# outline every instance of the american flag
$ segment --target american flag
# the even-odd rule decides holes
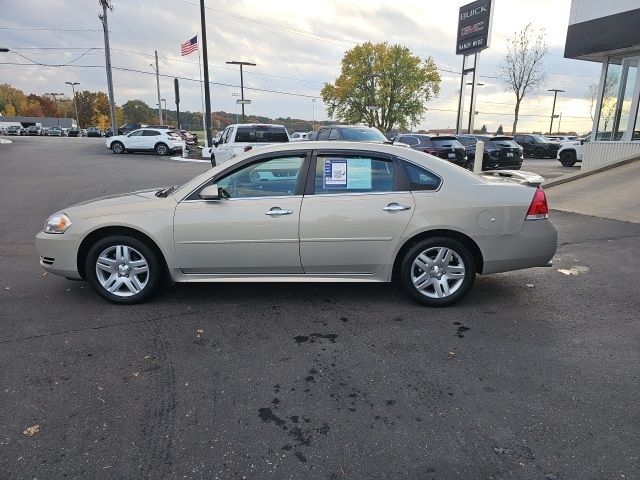
[[[185,56],[197,50],[198,48],[198,42],[197,35],[192,38],[181,45],[181,56]]]

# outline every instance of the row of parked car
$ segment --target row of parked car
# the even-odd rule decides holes
[[[56,136],[60,137],[64,136],[75,137],[93,136],[88,133],[93,129],[80,129],[76,127],[64,128],[59,126],[45,127],[38,125],[32,125],[25,127],[21,125],[11,125],[7,127],[0,127],[0,133],[9,136]]]

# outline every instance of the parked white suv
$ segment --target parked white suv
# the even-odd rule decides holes
[[[557,154],[557,158],[563,166],[568,167],[574,166],[576,162],[581,162],[584,154],[584,144],[590,142],[590,136],[572,141],[563,143]]]
[[[225,162],[246,151],[257,148],[278,143],[286,143],[290,141],[286,128],[282,125],[268,124],[234,124],[228,126],[223,132],[219,140],[214,142],[213,148],[203,148],[203,158],[211,158],[217,164]]]
[[[166,155],[182,150],[183,146],[183,140],[178,134],[171,130],[155,128],[141,128],[127,134],[114,136],[107,138],[105,144],[107,148],[111,149],[114,153],[119,154],[127,152],[135,152],[139,151],[154,152],[159,155]]]
[[[308,132],[294,132],[294,133],[290,135],[290,141],[292,142],[303,141],[307,139]]]

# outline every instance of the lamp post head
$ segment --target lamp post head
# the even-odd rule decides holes
[[[0,47],[0,52],[5,53],[6,53],[10,51],[9,48],[3,48],[5,47],[1,48]]]
[[[256,66],[256,63],[240,61],[226,61],[226,64],[245,66]]]

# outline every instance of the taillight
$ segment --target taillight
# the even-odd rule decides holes
[[[548,218],[548,213],[549,211],[546,196],[542,188],[539,186],[537,188],[530,206],[527,213],[526,220],[533,220],[544,219]]]
[[[244,152],[246,152],[252,149],[252,146],[245,146],[244,148]]]

